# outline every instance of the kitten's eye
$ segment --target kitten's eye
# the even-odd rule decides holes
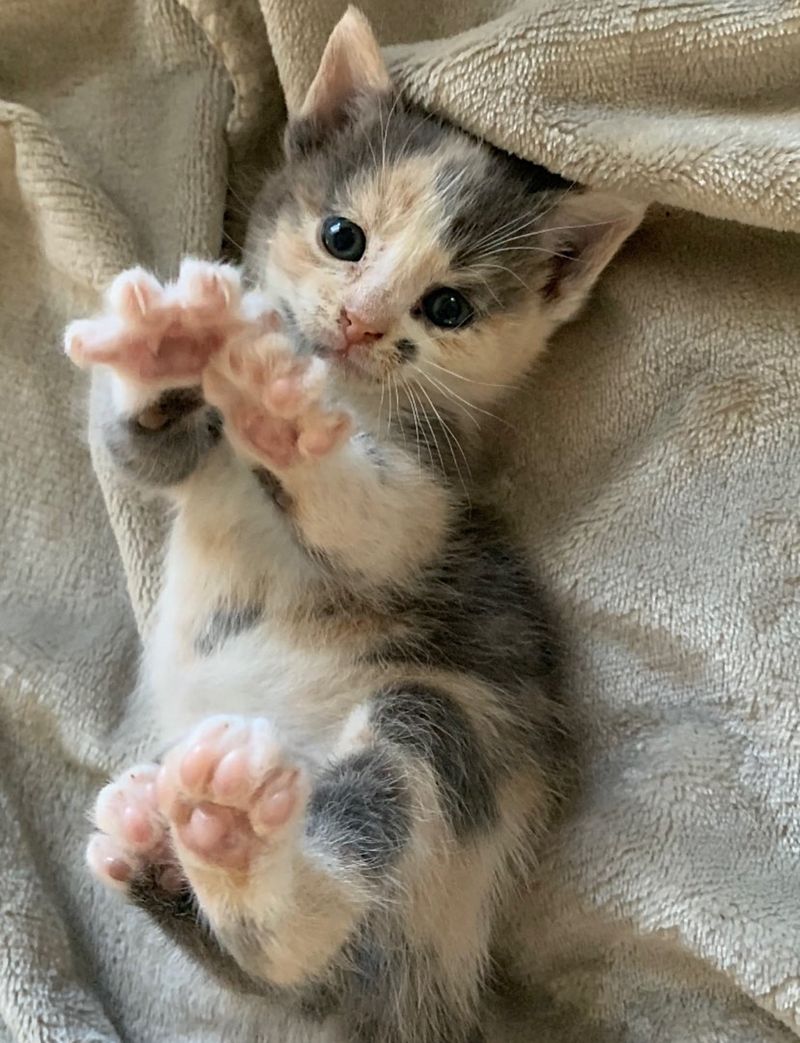
[[[344,217],[334,216],[324,220],[321,231],[321,240],[326,250],[335,258],[350,262],[357,262],[363,256],[366,246],[366,237],[364,232],[358,225]]]
[[[431,291],[421,300],[421,309],[428,320],[435,326],[448,329],[453,329],[461,327],[469,323],[474,316],[470,305],[466,298],[457,290],[445,286]]]

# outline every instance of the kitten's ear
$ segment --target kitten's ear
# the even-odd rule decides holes
[[[542,242],[555,255],[552,260],[552,274],[544,289],[545,308],[556,322],[563,322],[573,317],[585,301],[598,277],[625,241],[639,226],[645,211],[644,206],[608,193],[588,190],[565,193],[561,201],[547,216]]]
[[[320,124],[335,123],[353,98],[362,93],[381,93],[390,90],[390,77],[377,41],[367,20],[355,7],[349,6],[329,37],[316,75],[298,112],[292,114],[294,118],[312,120]]]

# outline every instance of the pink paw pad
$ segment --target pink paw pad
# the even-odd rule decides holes
[[[267,721],[256,718],[217,717],[201,723],[189,738],[168,756],[158,779],[158,798],[161,811],[170,821],[181,844],[196,858],[219,867],[234,870],[246,870],[254,858],[277,843],[279,832],[292,822],[303,805],[306,790],[305,775],[299,767],[289,762],[285,752]]]
[[[173,889],[179,885],[170,849],[167,824],[159,812],[157,803],[156,782],[159,769],[157,765],[144,765],[128,770],[101,791],[95,804],[94,819],[97,830],[90,839],[86,856],[90,869],[101,881],[112,887],[125,888],[137,875],[150,866],[156,867],[162,886]]]

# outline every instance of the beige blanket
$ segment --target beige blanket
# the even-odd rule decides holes
[[[800,349],[800,10],[791,0],[374,0],[364,5],[409,91],[481,134],[571,177],[621,189],[655,204],[646,224],[604,278],[592,308],[563,334],[514,410],[516,432],[503,440],[496,490],[544,568],[560,605],[571,689],[584,722],[585,774],[579,802],[562,830],[525,918],[534,946],[529,999],[501,1012],[491,1038],[547,1043],[785,1043],[800,1037]],[[99,893],[82,868],[86,808],[104,775],[125,762],[125,702],[135,675],[140,633],[157,586],[161,514],[120,486],[85,435],[83,379],[57,354],[61,328],[118,269],[140,259],[168,275],[186,251],[214,256],[219,251],[227,181],[245,202],[252,161],[276,156],[283,90],[295,101],[308,82],[326,34],[342,11],[338,0],[233,0],[6,0],[0,7],[0,489],[0,1039],[29,1043],[284,1041],[283,1033],[172,955],[141,916]]]

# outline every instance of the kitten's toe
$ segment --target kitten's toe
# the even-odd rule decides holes
[[[310,410],[318,408],[323,395],[328,377],[328,366],[319,358],[299,359],[289,352],[278,352],[269,359],[270,364],[262,371],[259,392],[260,399],[269,412],[280,418],[293,421]]]
[[[182,261],[176,287],[176,296],[183,307],[186,320],[198,319],[206,323],[212,318],[221,323],[234,322],[238,318],[242,298],[241,277],[235,269],[228,265],[203,261],[192,258],[187,258]]]
[[[95,805],[94,820],[98,828],[132,850],[145,852],[156,848],[164,839],[165,825],[158,811],[156,795],[157,764],[148,764],[134,767],[126,771],[100,791]]]
[[[115,277],[107,292],[108,309],[130,326],[146,323],[159,322],[163,317],[162,313],[165,305],[164,289],[156,277],[140,266],[124,271]]]
[[[160,866],[166,871],[172,862],[167,823],[158,809],[156,787],[156,782],[159,769],[157,765],[142,765],[128,770],[101,790],[95,805],[94,820],[97,830],[90,839],[86,856],[90,869],[104,884],[123,890],[139,875],[151,866]]]
[[[137,859],[132,857],[114,838],[99,832],[91,836],[87,846],[86,861],[93,875],[106,886],[125,891],[138,873]]]
[[[320,458],[329,454],[345,442],[352,432],[353,426],[351,417],[346,412],[333,410],[328,412],[315,411],[302,418],[298,436],[298,450],[302,456],[310,458]]]
[[[94,319],[81,319],[72,321],[66,328],[64,336],[64,351],[73,363],[82,368],[97,364],[106,364],[114,361],[123,345],[125,331],[119,319],[113,316]]]

